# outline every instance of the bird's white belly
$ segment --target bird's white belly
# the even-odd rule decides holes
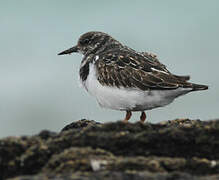
[[[187,90],[183,89],[171,90],[162,90],[144,91],[134,88],[129,88],[119,87],[121,88],[114,87],[110,87],[101,85],[97,79],[95,66],[91,63],[89,69],[89,74],[85,82],[82,82],[83,85],[88,92],[96,98],[101,107],[117,110],[121,110],[142,111],[152,109],[158,107],[164,106],[170,103],[177,97],[180,95],[185,94],[188,92],[188,88]]]

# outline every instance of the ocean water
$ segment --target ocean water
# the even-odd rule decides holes
[[[23,0],[16,3],[12,1],[5,1],[1,3],[0,10],[0,35],[1,39],[0,44],[0,133],[0,137],[15,135],[29,135],[37,133],[41,130],[46,129],[57,131],[73,121],[84,118],[104,122],[116,121],[124,118],[126,113],[100,108],[95,99],[79,86],[78,77],[79,68],[82,57],[78,53],[70,56],[56,56],[59,52],[76,44],[79,36],[88,31],[102,31],[109,34],[126,45],[138,51],[147,51],[157,54],[160,61],[166,65],[171,72],[181,75],[191,75],[192,82],[210,85],[208,91],[194,92],[176,99],[173,103],[165,107],[152,110],[147,112],[147,120],[152,123],[179,118],[185,118],[207,120],[219,118],[219,70],[219,20],[219,1],[215,0],[208,1],[200,0],[188,1],[175,1],[171,0],[163,1],[128,1],[122,0],[105,2],[96,0],[84,2],[80,1],[47,1],[39,0],[35,2]],[[135,112],[130,122],[138,121],[140,113]]]

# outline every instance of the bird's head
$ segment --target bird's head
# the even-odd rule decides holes
[[[85,55],[92,52],[96,52],[98,51],[105,46],[111,44],[120,44],[120,43],[107,34],[102,32],[88,32],[82,35],[81,35],[76,46],[74,46],[58,54],[59,55],[70,54],[76,52],[78,52],[84,55]]]

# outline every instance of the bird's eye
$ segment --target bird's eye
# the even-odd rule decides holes
[[[85,38],[87,39],[83,39],[80,43],[83,45],[85,45],[89,43],[89,39]]]

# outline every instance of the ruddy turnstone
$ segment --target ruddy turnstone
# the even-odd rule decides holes
[[[122,121],[126,122],[130,119],[133,111],[141,111],[140,122],[144,122],[146,118],[145,110],[149,110],[167,105],[172,102],[175,98],[193,91],[206,90],[209,86],[196,84],[187,81],[191,78],[188,76],[180,76],[170,73],[164,64],[160,63],[155,55],[145,52],[138,52],[122,44],[107,34],[102,32],[87,32],[80,37],[76,46],[74,46],[58,54],[59,55],[70,54],[76,52],[78,52],[84,55],[80,67],[80,79],[83,86],[88,92],[96,98],[100,106],[111,109],[123,111],[126,111],[126,118]]]

